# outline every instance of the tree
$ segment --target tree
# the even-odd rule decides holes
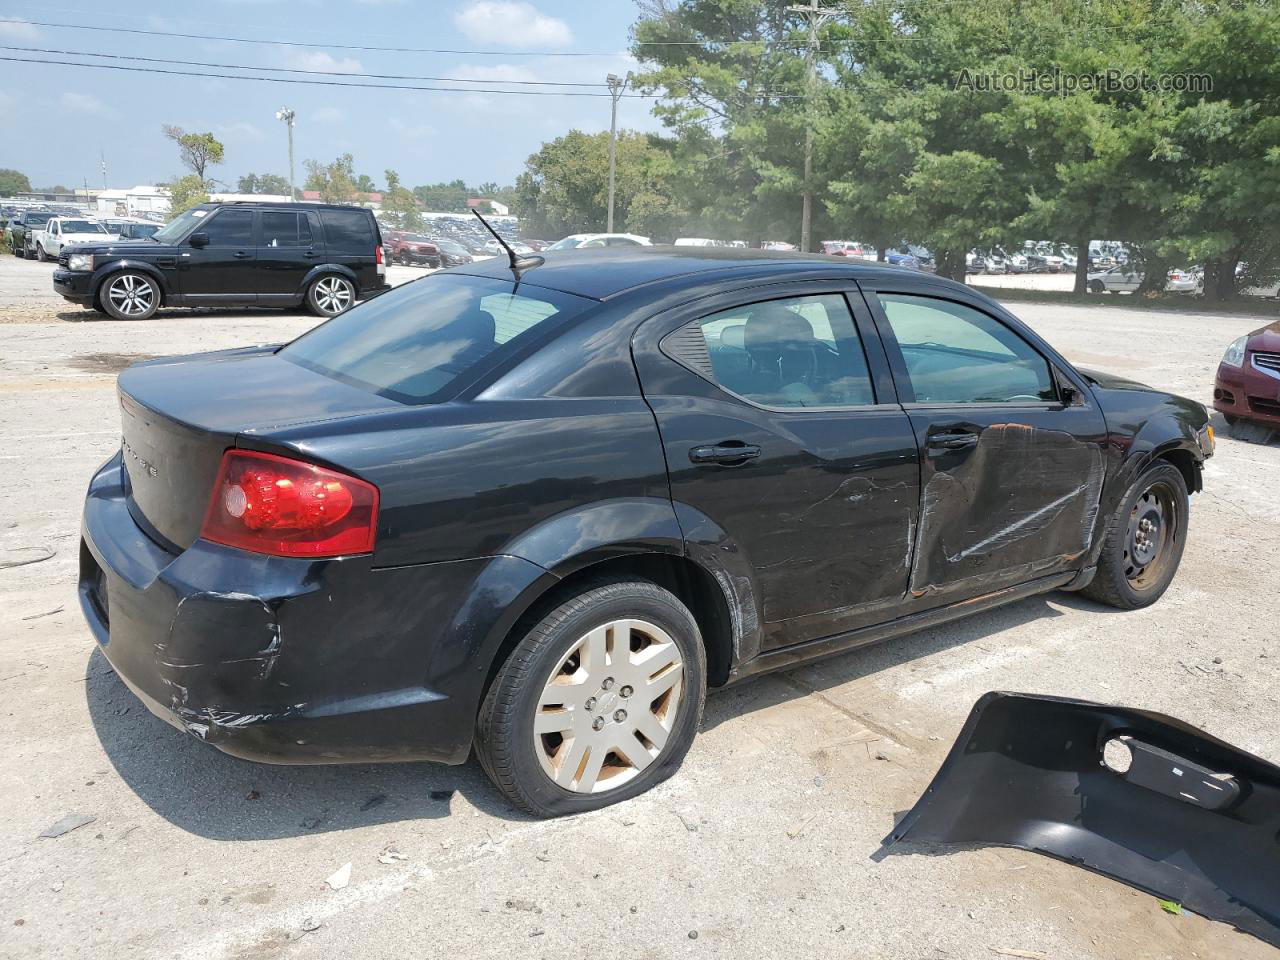
[[[193,174],[177,178],[163,186],[168,189],[170,200],[169,216],[172,218],[200,204],[209,202],[210,198],[205,184],[199,176]]]
[[[388,168],[385,172],[387,188],[383,196],[382,207],[385,212],[395,216],[402,228],[408,230],[420,230],[423,223],[415,195],[401,184],[398,172]]]
[[[246,194],[290,195],[290,190],[288,180],[282,176],[269,174],[259,175],[252,173],[239,177],[238,184],[238,192]]]
[[[209,166],[221,164],[224,158],[224,146],[210,133],[188,133],[178,126],[167,125],[162,128],[165,136],[178,145],[181,162],[191,170],[203,185],[207,183],[206,172]]]
[[[372,178],[365,174],[360,174],[355,180],[355,188],[357,192],[364,193],[368,193],[379,192],[377,187]]]
[[[11,196],[20,192],[30,192],[32,188],[28,177],[17,170],[5,168],[0,170],[0,196]]]
[[[518,176],[516,210],[533,235],[560,236],[568,233],[604,230],[607,222],[608,178],[608,133],[588,134],[575,130],[544,145],[539,152],[529,157],[525,172]],[[615,227],[647,234],[670,235],[684,218],[684,211],[675,203],[671,186],[675,168],[672,156],[649,136],[632,131],[619,132],[616,155]]]
[[[308,174],[305,186],[308,190],[318,191],[323,201],[330,203],[353,204],[357,202],[356,178],[353,172],[353,156],[348,152],[326,165],[314,160],[308,160],[305,164]]]
[[[427,212],[455,212],[464,213],[469,210],[466,201],[472,194],[465,182],[459,179],[450,182],[416,186],[412,191]]]

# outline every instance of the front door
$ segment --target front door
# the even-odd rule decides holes
[[[203,303],[255,303],[257,280],[253,262],[256,257],[255,222],[256,214],[253,210],[228,206],[220,209],[206,217],[191,236],[201,236],[207,241],[204,246],[192,245],[190,236],[183,244],[179,255],[180,273],[180,292],[188,306]]]
[[[309,215],[306,211],[267,211],[261,212],[261,241],[257,249],[257,290],[260,302],[279,301],[294,301],[302,293],[301,286],[305,275],[321,258]]]
[[[636,335],[635,354],[645,395],[654,412],[667,459],[672,497],[684,526],[706,522],[728,535],[719,550],[738,553],[752,579],[762,649],[823,637],[892,617],[904,599],[919,496],[916,446],[909,419],[897,404],[884,355],[856,289],[838,284],[781,284],[714,298],[644,324]]]
[[[1026,336],[974,302],[884,290],[867,292],[921,456],[920,515],[909,590],[920,608],[966,599],[1006,586],[1078,568],[1093,538],[1105,468],[1106,423],[1085,387],[1058,367]]]

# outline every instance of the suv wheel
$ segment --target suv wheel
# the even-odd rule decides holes
[[[332,317],[346,311],[355,301],[355,287],[348,279],[336,274],[329,274],[316,279],[308,290],[307,299],[310,309],[319,316]]]
[[[706,657],[698,627],[690,612],[674,595],[650,582],[630,581],[598,584],[552,609],[526,634],[500,669],[481,707],[477,723],[476,753],[487,774],[513,804],[534,815],[548,817],[596,809],[638,795],[674,774],[695,737],[705,698]]]
[[[49,259],[46,252],[43,244],[36,244],[36,259],[40,262],[45,262]]]
[[[118,320],[145,320],[153,316],[160,304],[160,291],[156,282],[146,274],[130,271],[126,271],[109,276],[100,288],[98,300],[104,313]]]
[[[1137,609],[1154,603],[1166,590],[1176,572],[1185,545],[1188,514],[1188,493],[1181,471],[1170,463],[1161,461],[1147,470],[1131,485],[1117,510],[1107,522],[1104,533],[1105,538],[1094,580],[1081,591],[1090,598],[1120,609]]]

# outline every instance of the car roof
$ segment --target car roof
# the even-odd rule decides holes
[[[741,280],[774,276],[783,281],[796,272],[811,274],[815,268],[825,268],[831,275],[868,280],[881,277],[922,279],[935,277],[899,267],[814,254],[744,248],[658,245],[650,246],[599,248],[587,250],[545,251],[537,255],[544,262],[523,272],[522,282],[602,301],[642,285],[667,280],[709,279]],[[509,280],[512,274],[507,260],[499,257],[446,271]]]

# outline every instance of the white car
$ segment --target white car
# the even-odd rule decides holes
[[[99,222],[91,219],[67,217],[56,217],[50,219],[43,229],[32,231],[30,237],[31,246],[38,261],[56,260],[64,246],[84,242],[102,242],[105,237],[118,237],[110,232]]]
[[[645,246],[652,245],[650,238],[637,235],[617,233],[584,233],[567,236],[545,249],[553,251],[586,248],[609,247]]]
[[[514,240],[508,240],[508,243],[514,252],[521,255],[534,253],[533,248],[520,241]],[[484,242],[484,248],[487,253],[494,256],[505,252],[496,239],[490,239]]]
[[[719,246],[718,242],[712,239],[706,238],[693,238],[683,237],[677,238],[674,242],[674,246],[712,247]]]
[[[1143,273],[1122,264],[1105,271],[1088,274],[1088,290],[1093,293],[1111,292],[1115,293],[1128,292],[1136,292],[1144,278]],[[1166,292],[1195,293],[1200,287],[1203,278],[1194,271],[1175,269],[1169,271],[1165,287]]]

